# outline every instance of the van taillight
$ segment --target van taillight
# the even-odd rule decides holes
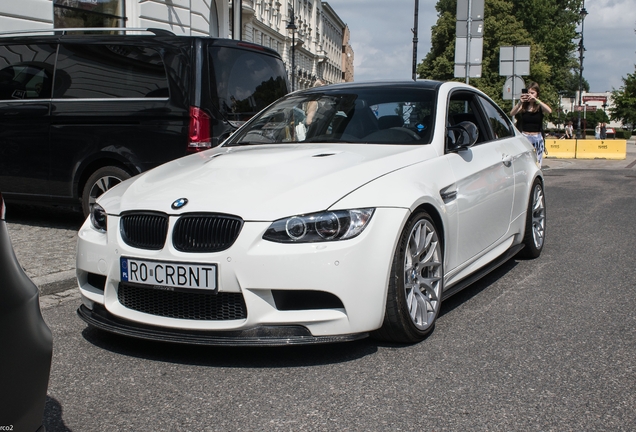
[[[212,147],[211,138],[210,116],[201,109],[197,107],[190,107],[189,138],[187,152],[190,153],[206,150]]]

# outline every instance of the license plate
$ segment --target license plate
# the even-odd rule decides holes
[[[157,288],[173,290],[182,289],[211,290],[217,291],[217,264],[212,264],[169,262],[146,260],[125,257],[121,257],[120,261],[121,273],[121,281],[126,282],[153,286]]]

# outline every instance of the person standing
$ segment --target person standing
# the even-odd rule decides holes
[[[572,121],[569,121],[567,125],[565,127],[565,139],[572,139],[574,131]]]
[[[601,123],[597,123],[597,124],[595,128],[595,139],[601,139]]]
[[[600,128],[600,139],[605,140],[607,137],[607,130],[606,123],[602,122]]]
[[[519,103],[514,106],[510,113],[511,117],[519,114],[519,123],[521,132],[527,137],[534,147],[540,167],[541,167],[543,155],[545,150],[545,144],[543,136],[543,122],[544,114],[549,114],[553,111],[546,103],[539,100],[540,89],[538,83],[532,82],[525,93],[523,89]]]

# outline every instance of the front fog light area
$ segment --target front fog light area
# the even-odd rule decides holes
[[[358,209],[329,211],[304,215],[297,215],[275,221],[263,235],[263,239],[281,243],[306,243],[342,240],[355,237],[361,233],[370,221],[375,209],[368,208],[366,209]]]

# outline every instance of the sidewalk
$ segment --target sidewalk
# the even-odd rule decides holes
[[[75,259],[77,239],[77,232],[82,223],[83,217],[80,213],[62,209],[46,209],[29,206],[7,205],[7,223],[14,250],[19,261],[26,273],[40,289],[41,295],[62,292],[76,287],[75,274]]]

